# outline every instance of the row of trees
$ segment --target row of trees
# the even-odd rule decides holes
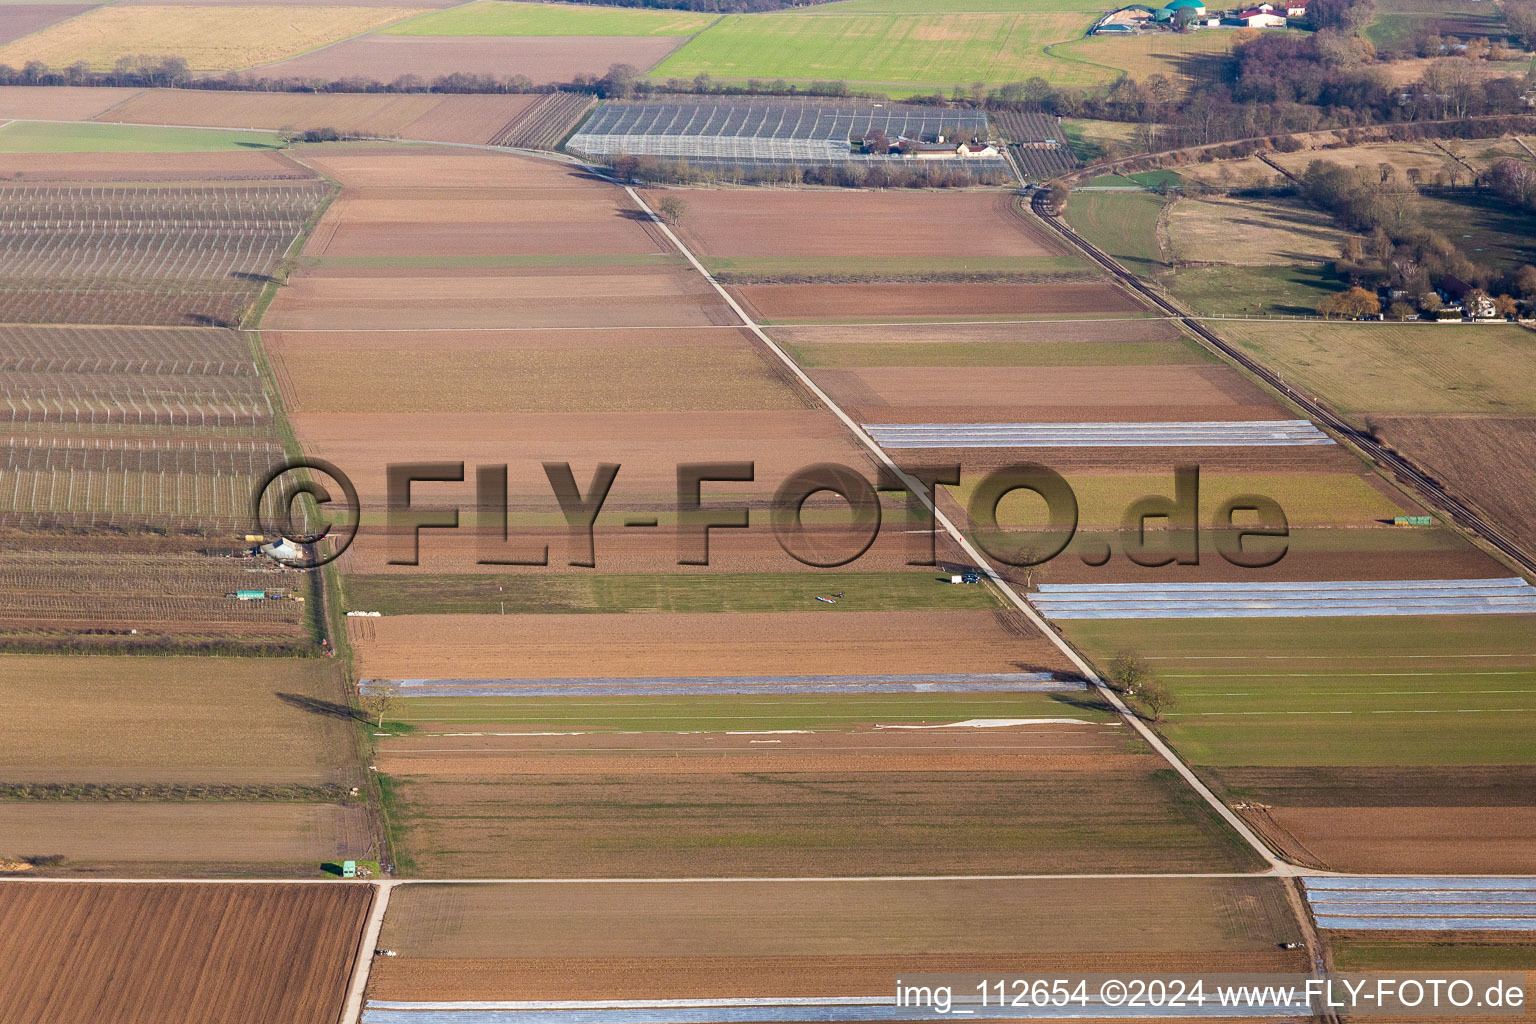
[[[1011,179],[1004,166],[975,167],[956,160],[934,161],[844,162],[820,165],[780,164],[746,166],[691,163],[684,159],[622,154],[614,158],[612,165],[615,175],[624,180],[661,183],[705,183],[715,181],[754,184],[807,184],[846,187],[877,188],[940,188],[1007,184]]]

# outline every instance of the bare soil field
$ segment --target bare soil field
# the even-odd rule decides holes
[[[325,339],[302,351],[279,347],[275,356],[291,412],[354,413],[386,408],[396,412],[553,413],[708,410],[804,409],[806,402],[740,331],[684,331],[685,346],[662,345],[656,332],[580,332],[584,340],[608,342],[606,349],[580,344],[564,350],[539,344],[552,336],[534,332],[484,332],[471,336],[470,346],[442,344],[442,334],[372,336],[376,348],[348,350],[358,369],[342,377],[333,376],[337,350],[328,343],[335,335],[281,335],[289,339]],[[476,373],[467,377],[462,374],[471,359]]]
[[[459,72],[507,77],[524,74],[536,84],[569,83],[579,74],[602,75],[614,63],[626,63],[642,69],[653,67],[685,41],[687,37],[563,36],[409,36],[373,34],[343,41],[312,52],[248,70],[252,77],[333,79],[357,77],[387,82],[407,73],[430,79]]]
[[[186,125],[213,127],[305,130],[309,128],[330,127],[346,133],[393,135],[443,101],[443,97],[430,94],[330,94],[153,89],[143,92],[97,117],[100,121],[124,123]]]
[[[1490,516],[1528,550],[1536,549],[1536,432],[1536,417],[1441,416],[1437,417],[1391,417],[1381,419],[1381,432],[1391,445]]]
[[[846,613],[834,616],[790,612],[767,616],[678,615],[486,616],[398,616],[369,621],[375,638],[358,643],[358,671],[364,678],[499,678],[509,674],[509,652],[517,650],[516,673],[528,677],[673,675],[836,674],[867,672],[998,672],[1070,670],[1062,655],[1020,616],[1003,612],[916,612]]]
[[[321,659],[221,659],[130,657],[37,657],[0,655],[0,698],[10,710],[0,726],[0,777],[9,782],[156,783],[358,783],[362,767],[353,763],[345,695],[337,667]]]
[[[318,176],[277,151],[253,150],[243,152],[158,153],[65,153],[5,154],[0,160],[0,175],[10,178],[12,184],[49,182],[118,183],[315,181]]]
[[[386,462],[443,460],[509,465],[509,490],[514,499],[534,498],[544,510],[557,511],[539,461],[552,457],[572,464],[579,479],[590,480],[585,469],[603,461],[622,464],[606,507],[675,508],[679,462],[755,461],[755,481],[705,485],[705,495],[766,500],[790,474],[813,462],[834,461],[872,473],[871,461],[830,414],[801,410],[763,410],[738,412],[581,414],[553,418],[544,414],[298,414],[293,424],[306,450],[319,452],[345,469],[358,487],[365,513],[384,506]],[[473,507],[475,486],[472,478],[463,484],[440,484],[422,492],[438,500]],[[716,531],[711,542],[728,542],[727,531]],[[563,529],[563,518],[552,521]]]
[[[5,5],[5,22],[0,27],[0,45],[6,44],[51,25],[93,9],[95,4],[44,3],[39,4],[18,3]]]
[[[399,134],[404,138],[434,141],[490,144],[510,126],[521,122],[531,109],[541,106],[547,97],[526,94],[482,95],[442,95],[439,103],[400,130]]]
[[[1176,366],[878,367],[813,371],[813,377],[851,415],[869,422],[1060,422],[1062,410],[1084,406],[1084,421],[1239,421],[1288,419],[1293,417],[1228,367],[1212,365]]]
[[[1276,807],[1270,811],[1275,821],[1328,868],[1336,871],[1423,874],[1528,874],[1536,870],[1536,807],[1396,807]]]
[[[1142,312],[1142,307],[1126,293],[1106,283],[1020,284],[860,284],[782,285],[747,285],[731,288],[733,294],[761,320],[809,320],[844,321],[927,318],[960,320],[1009,316],[1029,317],[1081,313],[1105,314]]]
[[[533,95],[473,95],[256,92],[156,89],[142,92],[95,118],[107,122],[238,128],[300,130],[323,127],[335,128],[342,133],[485,144],[541,98]]]
[[[142,90],[130,88],[57,87],[49,86],[0,86],[0,117],[47,120],[83,120],[97,116],[126,100],[139,94]],[[49,10],[69,10],[71,6],[50,4],[37,7]],[[6,11],[23,9],[6,5]]]
[[[0,960],[28,968],[5,972],[0,999],[8,1024],[27,1024],[88,1019],[99,1024],[201,1024],[214,1019],[226,1024],[336,1024],[372,897],[372,887],[333,885],[61,884],[10,882],[0,887]]]
[[[598,193],[557,180],[536,186],[515,184],[519,166],[502,157],[509,183],[505,189],[384,190],[369,188],[346,192],[327,212],[305,252],[305,267],[337,277],[349,271],[371,276],[431,265],[432,257],[441,257],[457,277],[472,277],[496,272],[498,266],[515,265],[535,276],[569,262],[618,271],[667,266],[670,255],[633,215],[621,192]],[[602,256],[630,256],[634,259],[602,261]],[[498,263],[493,257],[530,257]]]
[[[130,875],[194,873],[198,875],[236,875],[277,870],[311,873],[321,862],[360,857],[369,847],[368,811],[362,804],[191,802],[181,803],[40,801],[0,802],[0,835],[4,835],[5,856],[62,855],[67,858],[63,869],[72,873],[121,871]]]
[[[524,960],[687,958],[779,962],[804,971],[818,958],[834,958],[839,967],[858,967],[860,959],[970,956],[1048,958],[1121,954],[1141,956],[1208,954],[1227,964],[1246,956],[1270,963],[1290,963],[1295,955],[1276,955],[1277,943],[1295,937],[1297,927],[1276,879],[1150,879],[1120,879],[755,882],[559,885],[410,885],[394,892],[380,942],[401,952],[400,961],[493,958]],[[890,984],[888,974],[873,991],[884,992]]]
[[[610,196],[612,185],[582,178],[571,166],[483,151],[445,151],[439,148],[383,143],[361,143],[335,147],[321,147],[305,155],[306,163],[341,182],[347,188],[431,189],[492,188],[578,188]]]
[[[793,346],[844,345],[849,346],[849,361],[858,360],[857,351],[862,347],[903,345],[915,348],[968,344],[980,347],[1023,345],[1061,346],[1071,344],[1177,344],[1183,336],[1180,329],[1170,321],[1158,319],[1116,319],[1089,323],[1040,321],[1021,323],[984,324],[926,324],[882,325],[878,328],[862,325],[776,326],[769,332],[776,340]]]
[[[730,324],[735,317],[701,277],[680,272],[663,274],[428,277],[353,278],[305,276],[292,280],[263,323],[278,329],[386,329],[560,327],[710,326]]]
[[[892,238],[883,232],[870,230],[872,225],[899,225],[900,249],[923,253],[925,258],[992,258],[1035,259],[1066,255],[1062,246],[1015,212],[1016,198],[1009,192],[906,193],[888,190],[852,191],[698,190],[686,192],[687,213],[681,223],[683,240],[700,256],[719,260],[764,257],[780,260],[835,258],[855,263],[860,256],[889,256]],[[653,204],[659,194],[653,191],[647,197]]]
[[[185,58],[195,71],[222,71],[272,61],[423,12],[423,8],[388,7],[216,5],[210,6],[112,6],[108,5],[0,47],[0,61],[18,67],[34,59],[59,68],[82,62],[95,69],[107,69],[121,56],[174,53]]]

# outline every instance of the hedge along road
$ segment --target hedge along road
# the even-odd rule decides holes
[[[997,572],[945,513],[938,509],[932,496],[922,484],[901,470],[864,429],[833,401],[765,331],[756,323],[634,189],[625,184],[625,191],[729,306],[747,328],[784,364],[800,383],[834,413],[879,462],[894,473],[976,565],[981,568],[1008,601],[1048,638],[1136,731],[1174,769],[1269,866],[1269,873],[1294,876],[1300,869],[1276,856],[1225,803],[1220,800],[1146,723],[1141,720],[1076,651],[1059,636],[1034,609]]]

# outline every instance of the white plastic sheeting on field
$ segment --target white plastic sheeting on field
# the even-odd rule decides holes
[[[1350,930],[1499,931],[1536,931],[1536,878],[1417,877],[1413,878],[1329,877],[1304,879],[1307,897],[1319,927]]]
[[[1058,619],[1203,618],[1286,617],[1536,613],[1536,589],[1517,577],[1504,579],[1313,582],[1113,584],[1042,584],[1031,600],[1048,618]]]
[[[1334,444],[1333,440],[1307,420],[1274,421],[1025,423],[971,423],[863,424],[863,429],[883,448],[1133,447],[1224,447],[1309,446]]]
[[[1058,692],[1086,689],[1083,680],[1057,679],[1052,672],[890,675],[878,674],[845,676],[823,675],[783,676],[548,678],[540,679],[389,679],[403,697],[560,696],[778,694],[962,692]],[[359,685],[363,693],[373,690],[384,680],[362,679]]]

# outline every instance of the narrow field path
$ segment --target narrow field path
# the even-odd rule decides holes
[[[393,888],[400,883],[393,881],[382,881],[374,884],[375,896],[359,947],[352,978],[341,1017],[342,1024],[359,1024],[364,1007],[366,987],[385,915]]]

